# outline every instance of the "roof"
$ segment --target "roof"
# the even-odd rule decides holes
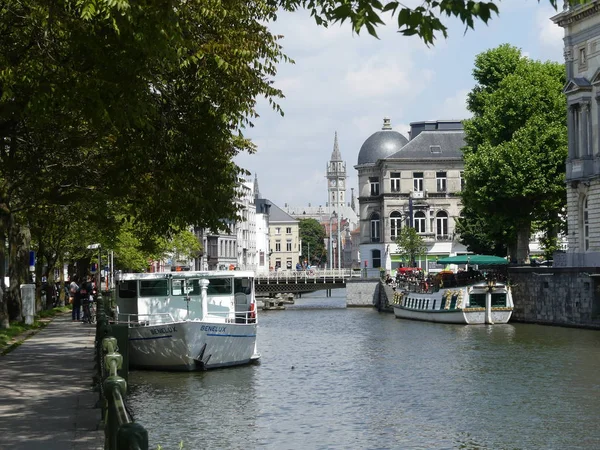
[[[269,219],[270,224],[277,223],[286,223],[284,222],[292,223],[296,223],[299,221],[288,214],[276,205],[273,202],[271,205]]]
[[[396,152],[385,159],[462,159],[462,148],[466,145],[464,139],[465,133],[461,130],[454,131],[422,131],[397,152]]]
[[[399,132],[392,130],[389,118],[386,117],[381,131],[377,131],[364,141],[359,152],[357,165],[371,164],[375,164],[379,159],[383,159],[396,152],[402,148],[409,140]]]

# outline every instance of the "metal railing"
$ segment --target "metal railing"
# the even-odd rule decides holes
[[[112,331],[106,312],[105,305],[100,292],[97,299],[97,322],[95,347],[96,351],[97,385],[99,392],[105,435],[104,450],[148,450],[148,432],[142,425],[135,423],[127,408],[125,400],[127,389],[127,381],[117,373],[120,369],[125,369],[123,356],[118,351],[117,338],[111,335]]]
[[[316,283],[323,282],[334,282],[339,280],[344,281],[348,278],[361,278],[361,272],[350,269],[311,269],[309,270],[296,271],[294,270],[283,270],[271,271],[267,273],[257,273],[254,279],[259,282],[277,282],[279,281],[287,283],[302,282],[312,282]]]

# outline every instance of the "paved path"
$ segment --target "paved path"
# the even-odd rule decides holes
[[[95,326],[71,321],[70,313],[58,316],[42,330],[25,341],[21,346],[4,356],[0,356],[0,450],[102,450],[104,443],[104,432],[97,429],[101,418],[100,408],[94,408],[99,395],[92,390]]]

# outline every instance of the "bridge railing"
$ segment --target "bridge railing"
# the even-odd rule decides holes
[[[287,270],[283,270],[271,271],[267,273],[257,273],[255,279],[259,282],[276,282],[280,281],[285,283],[302,282],[327,283],[338,282],[345,282],[346,279],[353,278],[360,278],[362,274],[358,271],[354,271],[351,269],[312,269],[303,271]]]

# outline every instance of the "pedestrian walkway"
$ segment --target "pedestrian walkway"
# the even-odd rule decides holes
[[[100,409],[95,407],[99,395],[92,391],[92,378],[94,374],[94,348],[95,326],[71,321],[70,313],[58,316],[42,330],[24,342],[17,348],[5,356],[0,356],[0,450],[100,450],[104,448],[104,432],[98,428],[101,417]]]

